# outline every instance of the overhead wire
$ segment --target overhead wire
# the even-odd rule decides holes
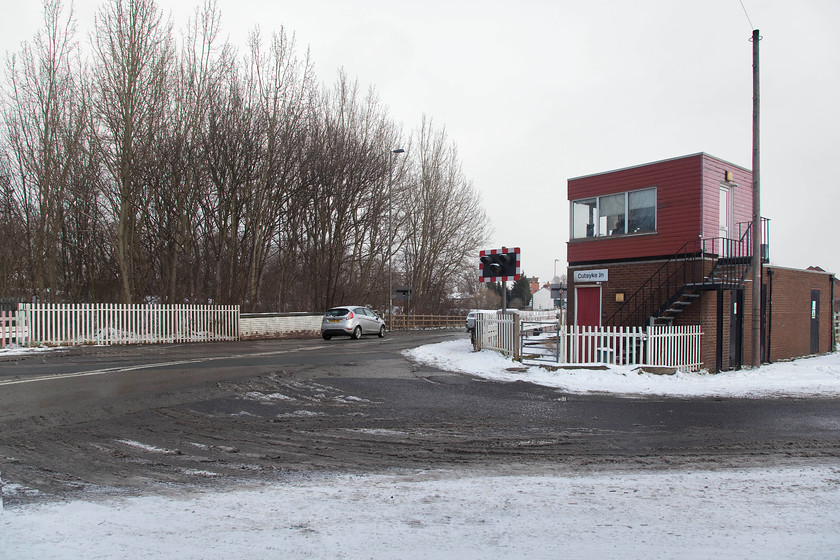
[[[739,0],[740,3],[746,17],[750,26],[750,29],[754,31],[755,27],[752,23],[751,19],[744,4],[743,0]]]

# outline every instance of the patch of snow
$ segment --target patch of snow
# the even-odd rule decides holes
[[[632,396],[767,398],[790,397],[840,397],[840,353],[764,365],[760,367],[712,374],[707,372],[691,373],[679,372],[673,375],[660,375],[638,371],[635,367],[608,366],[604,369],[561,369],[553,371],[537,366],[527,366],[490,350],[474,352],[469,339],[460,339],[421,347],[403,352],[412,360],[444,370],[464,373],[492,380],[509,382],[525,381],[577,394],[594,393],[609,393]]]
[[[273,393],[267,394],[256,391],[252,391],[245,394],[245,398],[258,401],[267,402],[286,400],[295,400],[291,397],[287,396],[280,393]]]
[[[181,454],[177,451],[165,449],[131,440],[119,439],[117,441],[128,446],[138,448],[149,452],[170,455],[174,455]]]

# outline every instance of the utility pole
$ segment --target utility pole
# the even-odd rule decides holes
[[[754,29],[751,40],[753,44],[753,143],[752,166],[753,188],[752,245],[752,335],[753,367],[760,367],[762,361],[761,350],[761,319],[762,257],[761,253],[762,237],[760,202],[760,121],[759,117],[760,99],[759,76],[759,43],[761,39],[758,29]]]

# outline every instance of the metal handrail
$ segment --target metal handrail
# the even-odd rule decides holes
[[[752,222],[738,223],[738,239],[720,237],[704,238],[688,241],[670,258],[606,320],[605,324],[617,324],[623,326],[642,325],[651,317],[660,315],[688,289],[696,289],[713,285],[731,289],[742,285],[751,268],[752,246]],[[761,226],[762,244],[762,262],[768,261],[769,219],[762,218]],[[710,276],[704,276],[704,263],[707,258],[715,260]]]
[[[671,297],[680,289],[696,278],[697,270],[697,263],[702,255],[700,240],[693,240],[687,242],[646,281],[637,291],[632,294],[622,306],[607,319],[606,324],[615,324],[626,326],[643,324],[647,318],[659,309],[664,301]]]

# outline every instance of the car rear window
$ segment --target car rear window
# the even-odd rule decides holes
[[[335,308],[327,311],[325,315],[328,317],[339,317],[344,316],[350,311],[345,308]]]

